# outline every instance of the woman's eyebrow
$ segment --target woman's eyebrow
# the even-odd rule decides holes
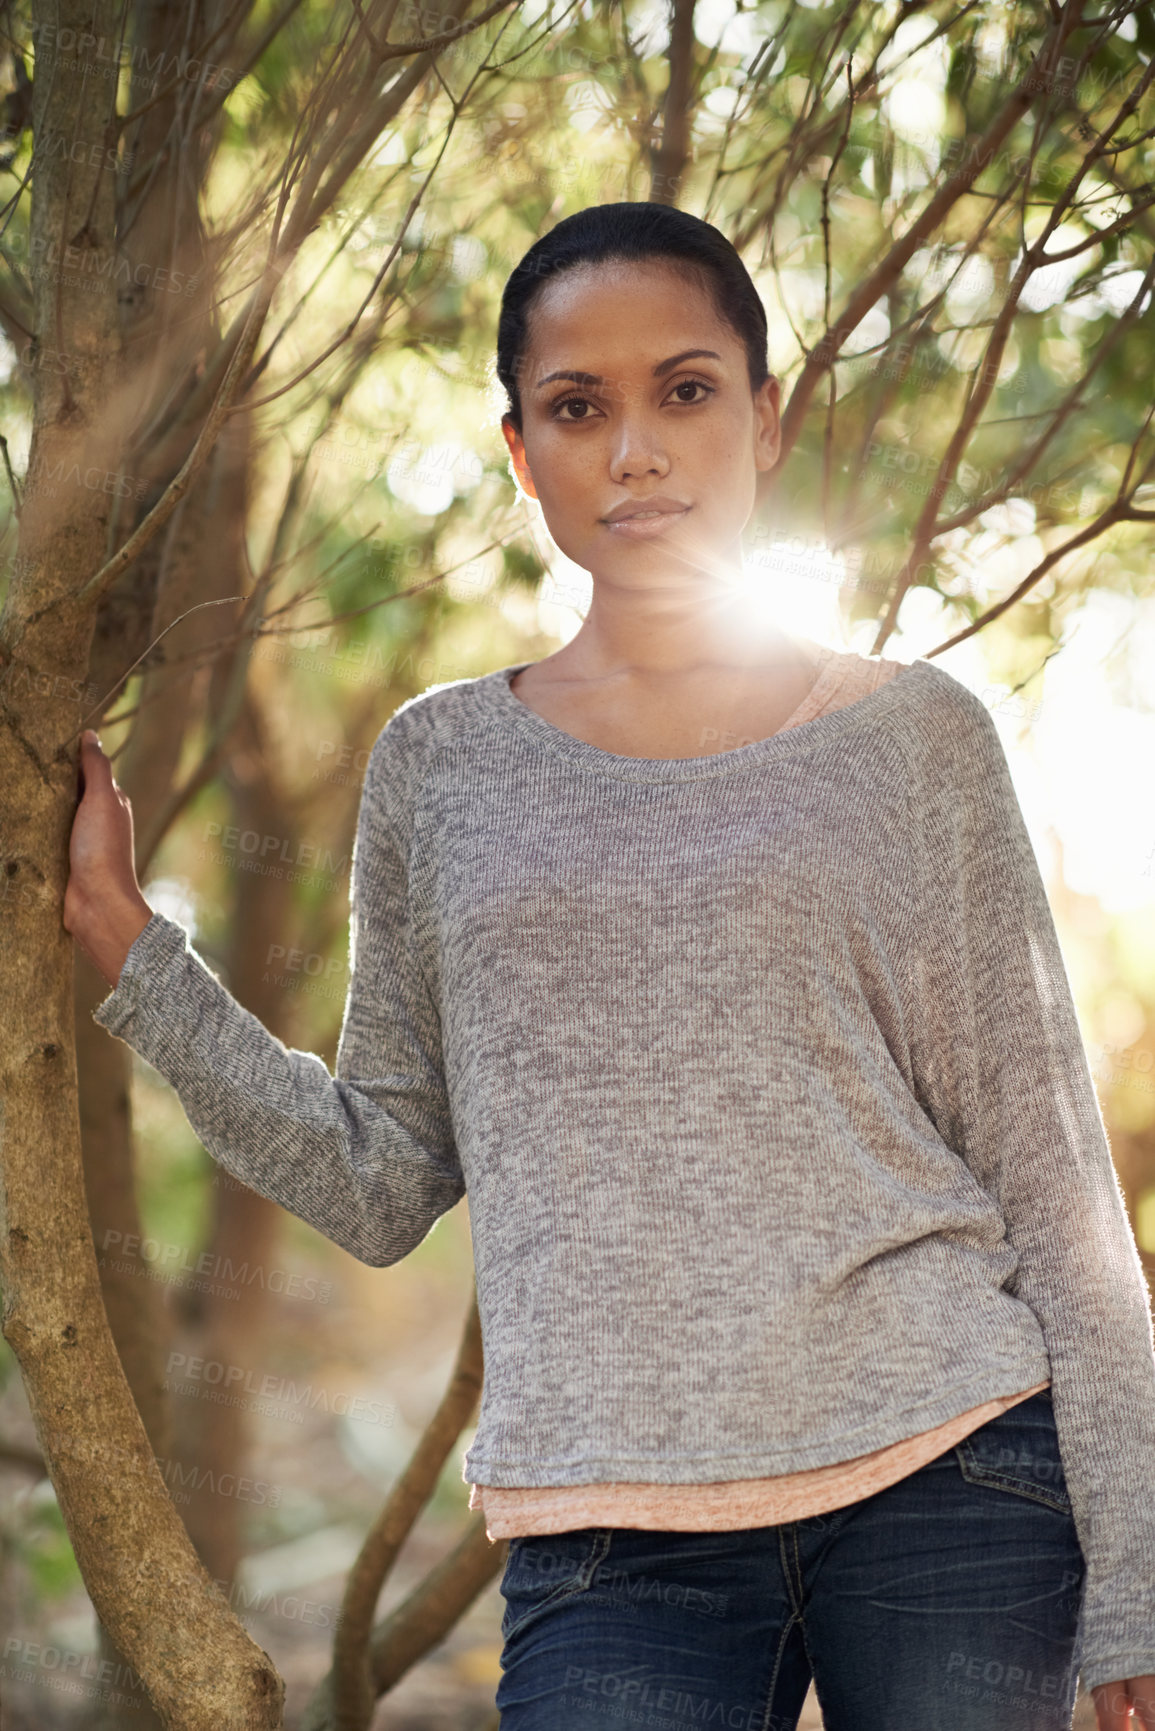
[[[569,370],[560,370],[547,375],[539,381],[536,388],[541,389],[552,382],[563,379],[585,385],[603,385],[607,381],[600,376],[592,373]],[[721,355],[716,351],[700,348],[686,350],[656,364],[652,369],[652,377],[659,377],[683,361],[698,357],[707,357],[721,360]]]

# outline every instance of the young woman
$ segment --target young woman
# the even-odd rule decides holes
[[[396,1263],[468,1192],[487,1374],[477,1432],[464,1466],[492,1538],[508,1538],[500,1704],[504,1731],[566,1731],[599,1713],[637,1724],[793,1728],[813,1676],[829,1731],[1054,1731],[1069,1724],[1080,1670],[1103,1727],[1155,1726],[1155,1364],[1149,1299],[1115,1175],[1051,913],[994,725],[980,700],[932,661],[873,663],[755,623],[743,605],[741,535],[780,439],[763,306],[736,252],[713,226],[661,205],[620,203],[577,212],[534,245],[506,284],[497,347],[512,465],[558,546],[593,577],[590,612],[570,644],[542,661],[433,687],[398,710],[379,734],[366,774],[352,867],[351,976],[335,1076],[314,1055],[287,1049],[241,1007],[135,884],[129,810],[94,736],[86,737],[65,922],[114,986],[95,1017],[169,1077],[206,1148],[231,1171],[373,1265]]]

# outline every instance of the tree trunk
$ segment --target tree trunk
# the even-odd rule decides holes
[[[36,336],[71,358],[67,374],[35,369],[32,442],[15,565],[0,626],[0,824],[7,914],[0,939],[0,1075],[3,1084],[0,1262],[4,1288],[3,1331],[18,1358],[46,1462],[89,1594],[118,1648],[141,1676],[166,1723],[190,1731],[275,1727],[281,1723],[283,1687],[270,1661],[234,1618],[198,1560],[167,1491],[120,1362],[103,1304],[88,1217],[82,1165],[74,1032],[73,942],[60,921],[78,785],[75,754],[65,742],[76,727],[94,629],[93,599],[77,601],[77,591],[103,562],[121,442],[106,407],[116,388],[119,352],[114,273],[98,269],[115,249],[114,181],[104,155],[115,136],[114,82],[89,79],[57,46],[65,33],[117,40],[120,12],[112,0],[35,7],[37,42],[33,135],[72,140],[69,152],[38,155],[30,224]]]
[[[167,1329],[160,1286],[149,1278],[150,1268],[141,1250],[142,1236],[135,1189],[130,1096],[131,1062],[129,1050],[92,1020],[92,1012],[108,992],[108,984],[83,954],[76,954],[75,994],[77,1057],[82,1152],[89,1217],[97,1253],[104,1303],[119,1358],[155,1455],[166,1477],[172,1448],[172,1426],[163,1373],[163,1345]],[[161,1722],[146,1699],[117,1690],[118,1700],[101,1701],[99,1691],[90,1721],[95,1731],[155,1731]],[[102,1622],[98,1624],[98,1657],[120,1675],[125,1661]]]

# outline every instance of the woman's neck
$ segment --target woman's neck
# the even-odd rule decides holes
[[[755,618],[745,598],[723,597],[718,602],[672,603],[651,594],[634,594],[599,605],[597,592],[580,630],[551,661],[571,677],[593,679],[630,673],[661,679],[711,670],[748,669],[770,675],[812,665],[814,646],[810,641],[768,620]]]

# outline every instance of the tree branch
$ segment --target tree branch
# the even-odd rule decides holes
[[[334,1641],[332,1681],[335,1731],[367,1731],[376,1695],[370,1668],[369,1645],[373,1614],[381,1590],[403,1544],[433,1492],[449,1454],[477,1405],[482,1385],[482,1343],[477,1297],[474,1291],[452,1377],[434,1415],[426,1426],[410,1461],[365,1540],[348,1578]]]
[[[800,433],[802,422],[821,375],[830,365],[847,338],[890,285],[895,282],[918,247],[939,228],[949,210],[972,185],[1032,103],[1031,79],[1036,68],[1044,64],[1049,54],[1058,52],[1080,12],[1084,0],[1072,0],[1062,9],[1057,26],[1040,49],[1030,71],[1017,86],[983,136],[971,162],[957,169],[934,194],[916,220],[859,288],[851,294],[833,331],[828,331],[818,345],[808,353],[782,418],[782,447],[774,473],[780,472]]]

